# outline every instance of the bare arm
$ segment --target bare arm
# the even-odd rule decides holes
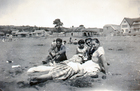
[[[106,69],[105,65],[106,59],[104,55],[101,55],[99,58],[99,65],[101,69],[101,73],[102,71],[105,75],[106,73]]]
[[[65,51],[66,53],[66,47],[62,45],[62,46],[59,52],[57,53],[56,54],[56,55],[63,54]]]
[[[78,54],[78,48],[76,48],[76,54]]]

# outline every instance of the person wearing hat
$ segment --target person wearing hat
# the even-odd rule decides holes
[[[42,61],[44,65],[45,64],[48,63],[53,64],[61,62],[65,60],[67,60],[66,52],[66,48],[62,43],[62,39],[61,38],[57,38],[56,41],[56,45],[50,48],[49,53],[49,57],[48,55],[45,61]]]

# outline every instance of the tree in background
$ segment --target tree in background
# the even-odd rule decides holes
[[[79,25],[79,27],[85,29],[84,25]]]
[[[78,25],[80,26],[73,30],[76,31],[82,31],[80,30],[85,29],[84,25]]]
[[[57,31],[58,32],[62,32],[62,28],[60,27],[64,24],[59,20],[61,19],[56,19],[53,21],[53,25],[54,24]]]
[[[83,25],[79,25],[79,31],[82,31],[80,30],[85,29],[85,26]]]

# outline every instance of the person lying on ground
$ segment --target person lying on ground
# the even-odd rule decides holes
[[[52,49],[49,50],[49,54],[44,62],[43,60],[42,62],[43,64],[50,63],[57,63],[61,62],[65,60],[67,60],[66,52],[66,48],[62,43],[62,39],[58,38],[56,40],[56,45],[50,48]]]
[[[39,71],[39,72],[44,71],[49,71],[48,74],[46,74],[38,76],[31,78],[30,83],[32,85],[38,84],[39,83],[44,82],[48,80],[58,79],[65,80],[70,78],[76,74],[80,74],[83,75],[87,72],[84,72],[84,71],[81,64],[83,63],[83,56],[79,55],[74,55],[74,57],[70,58],[72,59],[67,60],[64,62],[59,63],[54,66],[50,67],[48,66],[44,67],[46,66],[40,66],[32,68],[30,68],[27,72],[29,73]],[[42,69],[43,67],[43,71]]]
[[[40,72],[42,72],[49,71],[53,69],[55,67],[60,64],[68,64],[70,62],[75,62],[77,60],[81,60],[82,57],[82,59],[81,63],[83,63],[84,58],[83,60],[84,56],[83,58],[83,55],[79,54],[76,55],[75,55],[71,58],[62,62],[56,64],[51,66],[41,65],[36,67],[32,67],[26,71],[29,73]]]
[[[42,71],[41,67],[41,66],[36,67],[32,68],[30,68],[27,72],[29,73],[39,71],[37,72],[45,71],[49,71],[49,73],[47,74],[42,75],[31,78],[30,83],[32,85],[38,84],[39,83],[44,82],[48,80],[59,79],[64,80],[69,79],[73,79],[80,76],[80,77],[82,76],[86,76],[88,75],[93,76],[97,75],[97,72],[100,72],[100,66],[97,64],[92,61],[94,60],[90,60],[84,63],[83,62],[83,56],[79,55],[75,55],[74,57],[69,60],[65,61],[61,63],[56,64],[56,65],[51,67],[47,66],[46,67],[44,66],[42,67],[43,69]],[[82,63],[84,64],[81,64]],[[89,67],[90,66],[92,67]]]

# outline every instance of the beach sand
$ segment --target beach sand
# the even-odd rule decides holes
[[[35,66],[42,65],[42,62],[48,54],[48,50],[53,39],[57,38],[55,37],[41,38],[16,38],[11,42],[4,42],[0,41],[0,49],[1,47],[0,56],[1,60],[0,61],[0,89],[3,91],[104,91],[112,91],[116,90],[116,91],[120,90],[124,91],[125,89],[126,91],[133,90],[140,90],[140,59],[139,61],[140,55],[140,37],[138,36],[109,36],[105,37],[97,37],[100,41],[105,50],[106,60],[110,65],[107,66],[108,72],[106,79],[102,79],[103,74],[99,73],[99,78],[83,77],[77,78],[72,80],[60,81],[48,81],[35,86],[29,86],[27,85],[23,86],[19,86],[18,82],[23,80],[27,80],[29,77],[26,71],[30,68]],[[66,48],[67,53],[66,53],[68,58],[70,58],[75,54],[75,50],[77,45],[70,44],[66,44],[67,50]],[[61,37],[62,39],[67,41],[68,43],[69,37]],[[80,39],[83,37],[79,38],[74,37],[73,39]],[[17,65],[20,65],[20,67],[13,67]]]

